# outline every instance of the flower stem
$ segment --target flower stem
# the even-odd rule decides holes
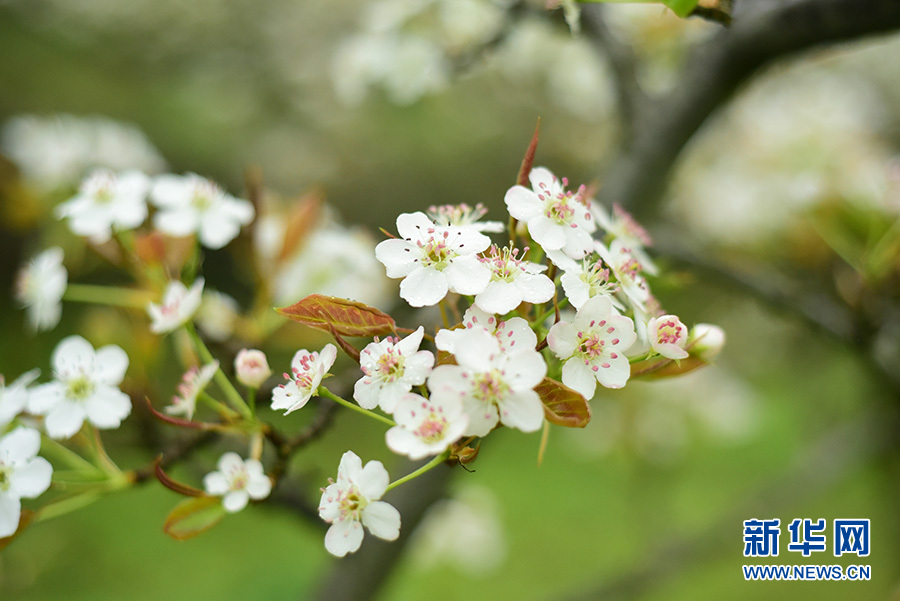
[[[446,460],[450,457],[451,451],[448,449],[441,454],[435,457],[429,462],[411,473],[389,484],[386,490],[386,492],[396,487],[425,473]]]
[[[80,472],[97,474],[103,473],[101,469],[67,447],[55,440],[45,436],[42,441],[42,448],[44,453],[66,463],[71,467]]]
[[[247,403],[250,408],[251,412],[255,415],[256,411],[256,400],[257,388],[252,387],[247,389]]]
[[[249,407],[244,401],[240,394],[224,373],[220,366],[216,371],[214,377],[215,381],[227,398],[230,404],[246,418],[252,418],[253,414]],[[201,357],[202,361],[206,364],[213,362],[214,359],[211,353],[197,333],[192,323],[189,320],[185,325],[186,330],[193,341]]]
[[[129,308],[145,309],[152,299],[146,291],[123,288],[84,284],[69,284],[63,296],[64,300],[75,302],[91,303]]]
[[[363,408],[344,399],[334,394],[323,386],[319,386],[317,393],[318,395],[326,397],[343,406],[377,420],[389,426],[393,427],[397,425],[393,420]]]

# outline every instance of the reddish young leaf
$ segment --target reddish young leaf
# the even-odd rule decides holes
[[[540,118],[538,118],[534,133],[526,152],[521,163],[517,178],[517,184],[528,187],[529,183],[528,176],[532,168],[539,137],[540,123]]]
[[[692,355],[684,359],[677,361],[663,357],[657,357],[638,362],[631,365],[631,378],[658,379],[677,376],[688,373],[709,364],[709,362],[697,356]]]
[[[535,389],[544,405],[545,418],[550,422],[565,427],[585,427],[591,419],[590,409],[587,402],[582,395],[559,382],[549,378],[545,378]]]
[[[179,540],[185,540],[201,534],[216,525],[226,514],[220,498],[206,496],[186,499],[180,502],[168,516],[164,525],[164,532],[174,539]]]
[[[313,190],[297,200],[288,216],[284,241],[279,257],[279,261],[284,261],[292,256],[303,244],[314,228],[319,224],[321,211],[324,201],[324,193],[320,190]]]
[[[203,490],[194,488],[176,481],[169,477],[162,468],[160,463],[163,455],[159,455],[154,464],[154,472],[157,479],[167,488],[175,492],[186,496],[199,498],[207,496]]]
[[[392,317],[376,308],[351,300],[314,294],[289,307],[276,309],[281,315],[309,327],[330,333],[336,332],[339,336],[363,337],[384,336],[395,331],[396,326]]]

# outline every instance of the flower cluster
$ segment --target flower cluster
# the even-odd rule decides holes
[[[647,251],[652,239],[620,206],[608,211],[593,201],[586,186],[571,187],[544,167],[535,167],[504,194],[509,219],[484,221],[484,205],[446,205],[397,216],[396,235],[377,244],[365,263],[354,259],[367,245],[333,223],[323,227],[317,220],[321,200],[304,199],[281,221],[260,201],[263,214],[251,249],[261,292],[246,315],[235,298],[205,288],[202,248],[226,247],[257,214],[253,204],[230,196],[212,182],[193,174],[150,177],[139,171],[97,170],[86,178],[75,196],[57,206],[56,215],[111,257],[124,258],[143,288],[131,289],[70,284],[59,247],[38,255],[19,277],[18,294],[35,329],[52,327],[59,320],[61,299],[116,305],[147,312],[142,328],[160,336],[136,337],[134,347],[172,345],[187,367],[168,406],[150,413],[168,425],[207,431],[248,443],[248,458],[228,449],[197,489],[171,480],[159,462],[148,468],[167,487],[189,497],[170,513],[165,530],[176,539],[195,535],[225,516],[269,496],[284,476],[292,453],[317,436],[330,420],[327,411],[294,437],[258,415],[257,400],[266,395],[270,410],[292,414],[319,396],[380,422],[387,450],[425,464],[393,482],[381,461],[364,462],[350,449],[342,455],[336,479],[323,488],[317,513],[328,523],[325,550],[339,557],[360,549],[365,531],[388,541],[399,537],[402,516],[390,503],[390,490],[445,462],[474,462],[483,439],[502,427],[532,434],[552,424],[583,428],[590,419],[589,401],[601,387],[622,388],[635,373],[687,371],[708,362],[725,340],[720,329],[702,324],[691,331],[678,316],[664,312],[650,290],[650,279],[659,273]],[[22,499],[41,495],[49,486],[53,467],[37,455],[42,430],[49,444],[74,469],[52,476],[63,481],[72,476],[105,492],[134,482],[107,457],[97,430],[117,428],[132,411],[131,398],[120,389],[131,361],[123,349],[111,344],[98,349],[78,335],[60,341],[51,358],[52,378],[36,385],[37,372],[27,372],[7,387],[0,378],[0,537],[19,529]],[[427,322],[406,328],[378,308],[353,300],[312,293],[279,312],[334,339],[319,350],[296,349],[282,385],[264,387],[272,372],[265,352],[228,343],[237,336],[262,346],[275,327],[262,311],[273,302],[316,284],[376,295],[386,281],[376,264],[383,264],[387,278],[399,279],[399,296],[414,308],[440,306],[442,327]],[[344,400],[325,384],[332,373],[355,375],[355,382],[335,385],[353,396]],[[272,444],[278,459],[267,475],[265,445]],[[156,231],[134,237],[129,233],[149,220]],[[349,264],[342,277],[321,273],[342,262]],[[217,343],[216,352],[238,351],[216,360],[203,338]],[[90,461],[68,447],[89,444]],[[339,363],[339,349],[359,367]],[[184,243],[167,238],[197,237]]]

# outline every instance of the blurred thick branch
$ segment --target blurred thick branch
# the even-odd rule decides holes
[[[663,96],[644,101],[630,90],[633,78],[624,70],[620,51],[611,52],[611,62],[623,89],[619,93],[632,103],[623,110],[623,118],[632,125],[622,152],[605,174],[598,199],[605,204],[617,202],[639,216],[646,216],[658,206],[666,187],[670,172],[685,145],[710,115],[759,69],[775,61],[814,47],[847,41],[868,35],[889,32],[900,28],[900,3],[895,0],[794,0],[761,5],[753,2],[738,3],[731,26],[694,48],[674,90]],[[608,36],[602,26],[597,27],[599,7],[585,6],[586,29],[604,46]]]

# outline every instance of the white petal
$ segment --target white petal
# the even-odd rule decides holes
[[[469,419],[469,424],[464,434],[483,437],[490,433],[493,428],[497,425],[499,418],[496,406],[487,404],[470,396],[464,397],[464,409]]]
[[[562,382],[570,388],[578,392],[588,400],[593,399],[597,381],[593,371],[578,357],[572,357],[564,364],[562,372]]]
[[[21,503],[18,497],[3,493],[0,497],[0,538],[7,537],[12,535],[17,531],[21,512]]]
[[[55,439],[62,439],[71,437],[81,429],[86,416],[83,404],[65,401],[56,406],[47,416],[45,423],[45,427],[49,436]]]
[[[513,310],[523,301],[522,292],[518,286],[511,282],[501,281],[500,280],[490,282],[484,291],[478,294],[475,298],[475,304],[481,309],[490,313],[503,314]]]
[[[540,166],[538,167],[534,167],[529,173],[529,181],[535,190],[541,189],[552,190],[553,188],[558,186],[558,181],[554,174],[548,169]]]
[[[197,232],[199,221],[197,213],[193,208],[185,206],[186,207],[178,207],[157,212],[154,216],[153,222],[156,229],[165,234],[174,237],[185,237]]]
[[[491,274],[490,269],[480,262],[476,257],[472,256],[458,256],[445,268],[444,272],[451,291],[461,294],[470,295],[478,294],[484,291],[490,281]]]
[[[339,464],[338,473],[338,480],[347,480],[355,482],[362,471],[362,462],[358,455],[351,451],[348,451],[343,454]]]
[[[616,389],[624,387],[630,376],[630,364],[627,358],[623,355],[619,354],[616,359],[605,357],[599,358],[594,364],[600,367],[596,373],[596,378],[604,387]]]
[[[359,473],[355,480],[361,493],[369,500],[375,500],[380,499],[385,492],[389,483],[389,475],[383,465],[380,461],[369,461]]]
[[[404,356],[409,357],[417,351],[424,337],[424,327],[420,325],[417,329],[406,337],[397,342],[396,349]]]
[[[129,364],[129,359],[124,350],[115,345],[109,345],[101,348],[96,351],[93,367],[92,380],[97,383],[107,384],[113,386],[118,386],[123,379]]]
[[[206,475],[203,480],[204,489],[208,494],[217,496],[224,495],[230,490],[230,483],[228,479],[225,475],[217,471]]]
[[[237,237],[241,228],[241,224],[232,217],[227,214],[215,209],[210,209],[201,216],[199,226],[199,239],[203,246],[212,249],[218,249],[222,248]]]
[[[266,475],[260,475],[256,476],[251,476],[247,485],[246,491],[252,499],[258,500],[268,497],[271,491],[271,481]]]
[[[401,517],[396,508],[385,502],[377,501],[365,507],[362,512],[361,521],[369,530],[374,535],[385,540],[392,541],[398,538],[401,525]]]
[[[227,512],[234,513],[245,508],[249,500],[249,495],[246,490],[230,491],[224,496],[222,502],[223,506]]]
[[[41,457],[37,457],[14,470],[10,478],[11,489],[20,497],[31,498],[37,497],[48,489],[50,485],[53,468],[47,460]]]
[[[30,392],[27,404],[28,412],[38,415],[45,415],[65,398],[65,385],[59,382],[51,382],[34,387]]]
[[[520,288],[523,300],[530,303],[542,303],[550,300],[556,290],[554,283],[546,276],[542,274],[522,274],[515,280],[515,284]]]
[[[84,410],[89,421],[95,426],[102,429],[117,428],[130,413],[132,408],[130,398],[126,394],[115,388],[101,385],[89,398],[84,401]]]
[[[556,355],[560,359],[564,360],[572,356],[576,348],[576,337],[577,333],[575,327],[571,324],[565,321],[560,321],[553,326],[549,331],[547,337],[547,342],[549,347]]]
[[[0,457],[6,457],[12,463],[17,464],[26,462],[36,456],[40,448],[40,433],[36,430],[24,427],[18,427],[11,432],[0,438]]]
[[[404,374],[403,379],[408,383],[412,385],[418,385],[423,383],[432,369],[435,361],[434,355],[429,351],[420,351],[406,358],[404,365]]]
[[[244,471],[244,461],[236,452],[225,452],[220,458],[217,464],[218,470],[227,476],[230,474],[240,471]]]
[[[92,346],[86,339],[76,335],[65,338],[55,347],[51,359],[51,363],[55,372],[59,375],[79,372],[85,373],[92,369],[95,354]]]
[[[403,279],[400,286],[400,296],[414,307],[430,306],[436,304],[445,297],[449,289],[446,275],[432,268],[425,268],[420,266]]]
[[[333,523],[325,535],[325,547],[328,552],[338,557],[344,557],[347,553],[351,553],[357,551],[361,545],[364,535],[362,525],[357,520],[341,520]]]
[[[527,390],[507,395],[502,401],[499,406],[500,421],[506,426],[518,429],[524,432],[532,432],[538,430],[543,423],[544,419],[543,405],[538,394],[533,390]]]
[[[560,224],[542,215],[533,218],[528,221],[528,230],[534,240],[546,251],[561,249],[566,245],[570,228]]]
[[[532,350],[524,349],[520,351],[511,353],[504,358],[503,367],[506,380],[514,390],[532,389],[540,383],[546,375],[547,367],[542,355],[538,352]]]
[[[519,220],[524,221],[528,221],[541,213],[542,204],[535,193],[522,186],[517,185],[509,189],[506,193],[504,199],[510,215]]]
[[[421,255],[418,249],[408,242],[400,239],[391,239],[380,242],[376,247],[375,252],[376,259],[386,267],[386,273],[388,277],[393,278],[404,277],[414,270],[418,265],[416,261]]]
[[[423,236],[429,229],[435,227],[434,223],[429,219],[425,213],[419,212],[400,214],[397,218],[396,223],[398,234],[404,239],[410,239],[417,240]]]
[[[378,383],[369,381],[368,376],[364,376],[355,383],[354,388],[353,397],[361,407],[371,410],[378,406],[381,394],[382,386]]]

